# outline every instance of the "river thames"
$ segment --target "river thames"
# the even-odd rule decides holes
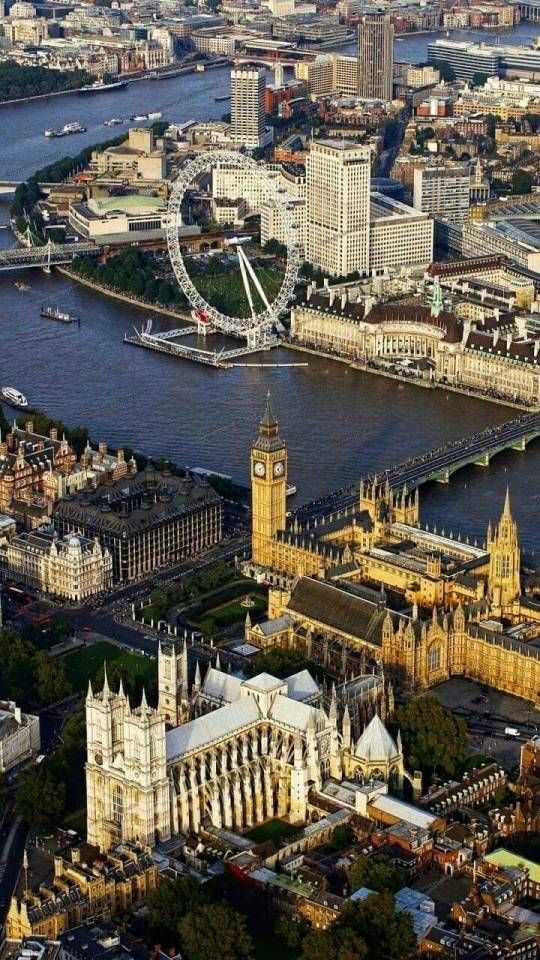
[[[308,500],[407,457],[513,416],[511,409],[439,391],[424,390],[349,369],[340,363],[306,356],[308,367],[248,368],[220,371],[124,345],[123,336],[147,317],[146,311],[103,297],[60,276],[33,271],[18,276],[31,286],[25,293],[14,288],[15,275],[0,276],[0,385],[12,385],[24,392],[32,404],[70,424],[87,424],[94,441],[104,438],[113,446],[127,444],[146,454],[165,456],[181,464],[211,468],[247,482],[249,448],[268,387],[290,453],[290,480],[298,485],[298,501]],[[66,152],[108,137],[103,118],[159,109],[171,121],[222,115],[224,106],[213,99],[228,83],[225,69],[168,80],[131,84],[125,92],[85,98],[75,95],[4,108],[4,130],[10,129],[0,152],[0,179],[18,179]],[[483,540],[488,520],[500,512],[507,482],[510,486],[523,544],[531,552],[540,541],[539,489],[540,442],[524,453],[508,453],[496,458],[488,469],[471,468],[457,475],[449,486],[433,485],[422,492],[422,520]],[[88,132],[69,141],[45,141],[42,129],[76,119],[88,127]],[[56,304],[82,318],[80,328],[39,319],[40,304]],[[423,60],[428,36],[414,36],[397,45],[396,58]],[[282,349],[261,356],[261,362],[297,362],[305,357]],[[0,203],[0,223],[7,223],[9,206]],[[9,232],[0,229],[0,246],[11,242]],[[155,327],[171,327],[172,321],[156,317]],[[414,44],[416,49],[405,52],[405,44]]]

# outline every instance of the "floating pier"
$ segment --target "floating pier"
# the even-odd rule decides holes
[[[228,369],[237,365],[230,362],[235,358],[268,350],[280,344],[278,338],[266,341],[260,344],[239,347],[227,350],[223,348],[219,350],[205,350],[177,342],[181,338],[198,334],[199,330],[197,326],[192,326],[156,333],[151,332],[152,323],[150,320],[141,331],[135,330],[133,335],[124,335],[124,342],[136,346],[221,369]],[[259,363],[251,366],[261,366]]]

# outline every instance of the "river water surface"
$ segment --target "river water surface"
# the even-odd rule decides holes
[[[103,438],[115,445],[127,444],[145,453],[166,456],[182,464],[212,468],[247,482],[249,448],[268,387],[290,450],[290,480],[298,485],[298,500],[307,500],[357,479],[360,475],[512,416],[510,409],[442,392],[424,390],[356,371],[338,363],[281,350],[259,357],[264,362],[308,361],[308,367],[249,368],[221,371],[124,345],[122,336],[147,317],[147,312],[104,297],[57,274],[48,276],[36,270],[20,275],[32,288],[23,294],[14,287],[15,275],[0,274],[0,385],[13,385],[28,396],[30,403],[71,424],[88,424],[94,441]],[[159,109],[171,121],[220,116],[229,104],[215,103],[214,96],[226,89],[228,71],[220,69],[163,81],[132,83],[126,91],[89,97],[70,96],[0,108],[4,134],[0,151],[0,179],[20,179],[46,163],[110,135],[103,119]],[[449,486],[433,485],[422,492],[422,516],[428,523],[483,539],[488,519],[497,517],[509,482],[523,541],[530,551],[540,542],[539,496],[540,442],[525,454],[509,453],[497,458],[488,469],[472,468],[459,474]],[[83,318],[80,329],[40,319],[40,303],[57,304]],[[77,119],[88,127],[87,134],[62,140],[45,140],[41,131]],[[397,43],[396,58],[422,60],[427,37],[414,36]],[[9,206],[0,203],[0,223],[7,223]],[[7,231],[0,229],[0,246],[12,242]],[[170,326],[171,321],[156,317],[155,328]]]

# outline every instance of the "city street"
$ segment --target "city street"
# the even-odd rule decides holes
[[[466,721],[470,736],[471,752],[491,756],[509,769],[519,763],[521,745],[540,729],[540,710],[522,700],[462,678],[453,678],[430,691],[440,702]],[[504,734],[505,727],[512,727],[519,731],[518,736],[512,737]]]

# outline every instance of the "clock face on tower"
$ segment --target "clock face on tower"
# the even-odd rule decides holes
[[[260,461],[255,461],[253,469],[255,476],[259,477],[264,478],[266,474],[266,467],[264,462]]]
[[[284,472],[284,461],[276,461],[273,466],[273,473],[274,477],[279,477],[283,476]]]

